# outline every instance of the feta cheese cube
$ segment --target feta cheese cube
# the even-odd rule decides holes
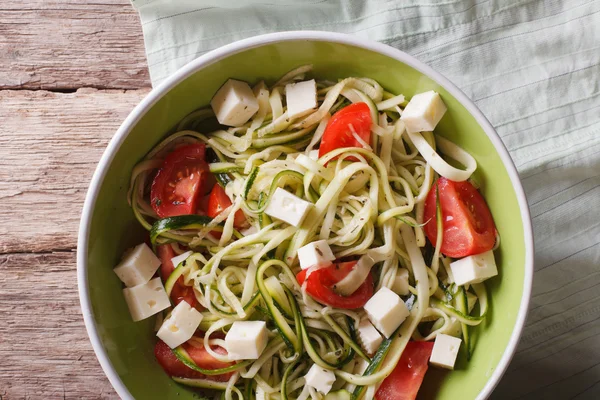
[[[335,257],[331,249],[326,240],[321,240],[312,242],[298,249],[298,256],[301,268],[302,269],[307,269],[315,265],[330,264],[331,261],[335,260]]]
[[[432,90],[427,92],[421,93],[413,96],[405,108],[400,119],[404,122],[406,128],[409,133],[417,132],[432,131],[440,121],[447,109],[438,93]]]
[[[191,255],[194,253],[192,251],[188,251],[186,252],[185,252],[180,255],[173,257],[171,260],[174,267],[177,268],[180,263],[185,260]]]
[[[438,334],[435,340],[432,353],[430,359],[430,363],[439,367],[450,369],[453,369],[462,340],[452,336],[444,334]]]
[[[304,115],[308,112],[317,108],[317,89],[315,79],[311,80],[287,84],[285,88],[286,94],[286,101],[288,117],[293,118]]]
[[[213,97],[210,103],[213,110],[220,124],[230,126],[238,127],[243,125],[259,110],[259,104],[253,92],[248,83],[239,80],[229,79],[216,93]]]
[[[273,194],[269,203],[265,210],[265,213],[270,216],[281,220],[293,226],[299,226],[306,215],[312,206],[312,203],[304,200],[290,193],[283,189],[278,187]]]
[[[171,314],[163,323],[157,334],[157,336],[171,348],[175,348],[187,341],[192,337],[199,325],[203,317],[196,309],[191,307],[186,301],[182,301],[172,310]]]
[[[161,278],[155,278],[146,283],[129,288],[123,289],[123,293],[134,322],[139,321],[149,317],[167,308],[171,305],[168,297],[160,279]]]
[[[392,285],[391,290],[401,296],[405,296],[409,294],[409,274],[408,270],[403,268],[399,268],[395,279]]]
[[[127,287],[132,287],[147,283],[150,280],[157,270],[161,263],[160,259],[158,259],[152,251],[145,243],[142,243],[126,253],[122,261],[114,268],[114,272]]]
[[[393,333],[404,321],[410,314],[405,304],[399,296],[386,287],[382,287],[379,291],[372,296],[367,302],[364,307],[370,321],[386,338],[389,338]]]
[[[455,261],[450,264],[455,283],[460,286],[467,285],[465,284],[479,283],[498,274],[493,252],[492,250],[479,254],[466,257]]]
[[[374,354],[383,341],[383,337],[367,319],[363,319],[360,323],[358,329],[358,338],[361,345],[366,352],[370,355]]]
[[[331,390],[332,386],[335,381],[335,375],[332,371],[325,369],[321,367],[314,363],[305,376],[305,381],[308,386],[312,387],[323,394],[327,394]]]
[[[236,321],[231,326],[225,338],[225,344],[230,360],[258,359],[265,348],[268,340],[268,331],[266,327],[266,322],[262,321]]]

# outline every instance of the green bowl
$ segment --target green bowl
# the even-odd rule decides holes
[[[431,367],[419,395],[419,399],[484,399],[490,394],[500,379],[514,352],[525,321],[533,274],[533,240],[529,213],[524,193],[515,168],[504,146],[490,124],[472,102],[457,88],[440,74],[406,54],[388,46],[341,34],[305,31],[269,34],[240,41],[215,50],[194,60],[157,87],[130,113],[109,144],[94,174],[85,202],[80,226],[78,248],[78,280],[81,305],[87,330],[99,361],[114,388],[123,399],[177,398],[182,400],[198,398],[193,391],[172,381],[154,360],[153,349],[155,339],[153,318],[137,323],[132,322],[121,289],[121,283],[112,270],[125,249],[142,241],[143,233],[126,201],[131,169],[168,132],[188,113],[207,104],[220,85],[230,77],[253,82],[263,79],[270,83],[291,69],[304,64],[313,64],[316,77],[334,79],[351,76],[363,76],[375,79],[392,92],[409,95],[433,89],[441,94],[448,111],[436,131],[449,138],[472,154],[478,163],[477,175],[503,241],[497,253],[499,276],[489,281],[491,308],[485,323],[478,327],[476,350],[470,362],[461,362],[453,372],[443,372]]]

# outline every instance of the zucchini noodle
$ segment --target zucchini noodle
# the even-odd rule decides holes
[[[387,92],[373,79],[349,77],[334,83],[317,79],[318,105],[311,113],[290,119],[285,100],[286,83],[301,81],[311,74],[311,66],[302,66],[285,75],[271,87],[260,81],[253,89],[260,108],[251,120],[239,127],[205,131],[203,126],[215,126],[215,115],[209,107],[192,112],[134,168],[127,197],[140,224],[150,232],[153,247],[171,243],[177,255],[191,249],[191,255],[177,266],[164,285],[169,295],[178,281],[190,286],[203,309],[203,337],[192,339],[195,346],[203,346],[211,357],[223,362],[233,361],[215,346],[226,347],[222,337],[235,321],[266,320],[270,342],[259,358],[228,369],[230,378],[221,382],[205,379],[173,378],[182,384],[218,392],[217,398],[296,399],[323,398],[304,382],[304,376],[313,364],[333,371],[337,378],[334,388],[346,387],[355,393],[353,399],[373,398],[379,383],[393,371],[410,339],[428,341],[459,326],[467,333],[467,327],[479,325],[487,316],[488,300],[484,284],[457,289],[449,266],[450,260],[439,252],[442,240],[442,214],[438,203],[435,220],[423,221],[424,202],[438,175],[456,181],[466,181],[477,167],[474,158],[446,138],[427,132],[407,132],[400,115],[406,105],[405,94]],[[321,305],[296,281],[298,248],[317,240],[326,240],[337,258],[362,259],[355,268],[356,280],[346,278],[335,284],[339,294],[352,294],[370,273],[374,275],[375,289],[392,288],[401,268],[409,270],[409,296],[414,303],[408,317],[375,354],[367,354],[358,342],[356,330],[365,313],[362,309],[348,310]],[[158,219],[149,196],[153,177],[170,150],[187,143],[203,143],[207,149],[209,169],[232,202],[214,218],[195,215]],[[354,139],[363,147],[338,148],[318,158],[315,151],[334,112],[351,103],[366,102],[373,117],[369,144],[350,126]],[[279,187],[313,204],[298,228],[269,217],[265,212]],[[423,225],[436,225],[438,239],[433,250],[426,253]],[[455,301],[460,294],[477,297],[478,311],[474,316]],[[353,373],[353,367],[361,358],[370,364],[363,374]],[[240,211],[246,216],[246,225],[238,230],[235,219]],[[441,154],[462,164],[463,170],[445,161]],[[184,362],[195,365],[188,355]]]

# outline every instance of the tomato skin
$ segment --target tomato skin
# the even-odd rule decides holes
[[[182,301],[186,301],[191,307],[201,310],[202,306],[197,301],[193,288],[184,284],[183,277],[180,277],[175,284],[171,292],[170,297],[173,301],[175,306]],[[171,259],[176,255],[170,244],[156,246],[158,255],[161,260],[160,274],[163,281],[165,283],[175,268]]]
[[[333,264],[329,266],[312,271],[306,279],[306,276],[309,269],[300,271],[296,278],[301,286],[306,281],[306,290],[314,299],[320,302],[333,307],[347,309],[354,309],[363,307],[373,294],[373,278],[371,274],[368,275],[365,281],[354,293],[349,296],[343,296],[336,293],[333,289],[334,285],[350,273],[357,261],[352,261]]]
[[[201,143],[188,145],[177,148],[166,157],[161,167],[154,178],[151,188],[151,204],[154,210],[160,218],[182,215],[195,214],[199,196],[207,191],[206,185],[210,182],[211,176],[208,165],[205,161],[205,145]]]
[[[171,292],[170,296],[176,306],[183,301],[187,302],[191,307],[199,308],[201,307],[198,302],[195,295],[193,288],[184,284],[182,278],[180,277],[177,282],[174,286]]]
[[[474,186],[468,182],[456,182],[440,177],[431,189],[425,201],[424,212],[424,221],[428,221],[424,228],[426,234],[431,243],[435,246],[437,238],[436,207],[436,186],[439,192],[443,226],[443,238],[440,252],[449,257],[459,258],[482,253],[492,249],[496,239],[496,228],[490,211],[484,199]]]
[[[207,208],[207,215],[212,218],[214,218],[222,212],[223,210],[232,205],[232,203],[229,197],[221,186],[217,184],[215,184],[212,189],[209,198]],[[235,214],[234,219],[234,226],[237,228],[243,227],[246,223],[246,218],[242,210],[238,210]]]
[[[372,119],[369,107],[366,103],[355,103],[345,107],[338,111],[332,116],[327,125],[320,144],[319,153],[319,158],[331,151],[339,148],[350,147],[363,147],[361,143],[354,137],[349,125],[351,124],[358,136],[366,143],[370,143]],[[352,157],[347,160],[355,159]]]
[[[397,365],[390,375],[384,380],[375,395],[375,400],[412,400],[416,399],[418,391],[421,385],[428,367],[428,362],[433,349],[433,342],[425,342],[409,341]]]
[[[203,378],[221,382],[226,381],[231,377],[233,373],[207,376],[186,366],[173,353],[169,346],[159,339],[155,346],[154,353],[158,362],[166,373],[170,376],[185,378]],[[215,359],[208,353],[204,347],[196,347],[184,342],[183,346],[193,360],[200,368],[207,369],[218,369],[227,367],[235,363],[225,363]],[[212,349],[219,354],[226,354],[225,350],[219,347],[216,347]]]

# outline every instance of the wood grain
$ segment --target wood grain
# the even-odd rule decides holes
[[[19,0],[19,1],[0,1],[0,89],[76,89],[82,87],[135,89],[150,86],[139,17],[128,0],[83,1],[79,0]]]
[[[56,93],[44,91],[0,91],[0,179],[0,221],[0,253],[31,252],[43,252],[55,250],[69,250],[75,247],[81,208],[87,188],[96,165],[112,135],[133,107],[148,93],[148,89],[130,91],[114,90],[81,89],[74,93]]]
[[[78,300],[75,249],[80,212],[89,181],[99,159],[112,135],[129,112],[148,92],[150,86],[139,19],[128,0],[22,0],[16,2],[0,1],[0,202],[0,341],[0,400],[25,399],[112,399],[118,398],[98,364],[85,330]]]
[[[2,276],[11,278],[0,280],[0,396],[3,400],[32,399],[119,399],[102,372],[86,334],[78,300],[77,289],[75,253],[69,251],[44,254],[0,254],[0,269]]]

